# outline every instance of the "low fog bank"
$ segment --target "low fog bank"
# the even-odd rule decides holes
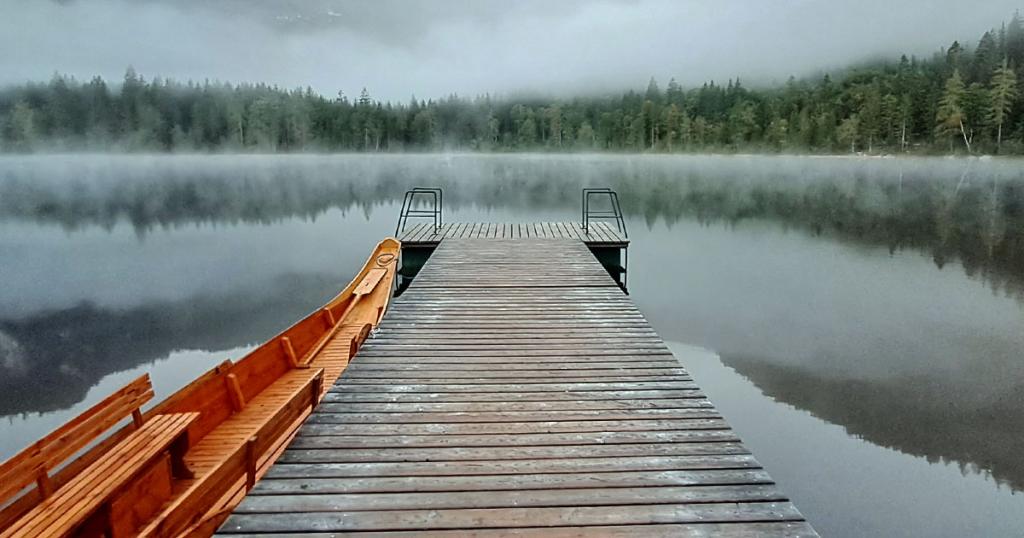
[[[620,191],[627,213],[671,221],[690,211],[705,215],[723,195],[740,207],[769,191],[795,198],[813,189],[834,188],[864,212],[903,211],[911,207],[892,207],[891,190],[897,194],[925,191],[953,199],[1024,184],[1024,167],[1018,159],[905,157],[899,158],[763,156],[648,156],[593,154],[556,155],[540,154],[492,155],[470,154],[334,155],[150,155],[66,154],[0,157],[0,219],[57,224],[69,230],[92,226],[110,228],[124,221],[140,230],[206,222],[271,222],[294,217],[311,218],[329,209],[361,209],[369,215],[377,206],[394,204],[412,186],[438,186],[445,189],[448,207],[576,208],[581,187],[610,186]],[[698,197],[713,193],[716,198],[701,202]]]
[[[151,233],[206,226],[287,223],[292,219],[314,220],[329,211],[359,211],[365,216],[357,222],[391,222],[403,192],[413,186],[438,186],[445,190],[445,211],[502,209],[527,214],[544,211],[576,218],[582,187],[612,187],[619,192],[627,216],[644,221],[649,228],[660,221],[670,226],[683,219],[727,223],[763,219],[862,244],[881,245],[894,251],[911,247],[928,253],[938,267],[959,259],[970,274],[979,274],[994,286],[1020,295],[1024,262],[1024,168],[1018,160],[933,158],[827,158],[742,156],[452,155],[210,156],[33,156],[0,158],[0,224],[19,225],[57,226],[68,231],[101,229],[115,232],[128,225],[140,239]]]
[[[742,76],[745,80],[771,82],[871,57],[930,53],[955,39],[972,40],[1021,6],[1013,0],[968,3],[945,0],[830,2],[731,0],[713,3],[667,0],[615,0],[566,2],[471,0],[439,3],[426,1],[338,2],[331,0],[300,1],[93,0],[38,1],[0,0],[0,50],[8,51],[0,84],[46,79],[56,71],[86,78],[98,75],[118,80],[130,64],[141,72],[182,80],[262,81],[290,88],[308,85],[329,96],[341,90],[353,97],[365,86],[382,99],[404,101],[412,94],[426,98],[450,95],[500,94],[524,90],[581,94],[625,89],[653,76],[693,84]]]

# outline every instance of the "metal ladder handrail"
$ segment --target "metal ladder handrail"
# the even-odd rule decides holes
[[[590,220],[615,220],[618,231],[623,234],[624,238],[628,238],[628,234],[622,212],[617,193],[613,190],[609,188],[584,188],[582,191],[582,209],[581,207],[582,226],[585,233],[589,235],[589,226]],[[600,210],[594,211],[590,210],[590,197],[594,195],[607,195],[611,206],[611,210]]]
[[[410,217],[417,218],[433,218],[433,228],[435,235],[443,223],[443,190],[440,188],[414,187],[405,193],[396,229],[395,236],[399,236],[404,229]],[[429,209],[414,209],[414,204],[418,195],[421,197],[429,195],[432,201],[432,207]]]
[[[606,188],[586,188],[582,189],[581,225],[584,233],[589,236],[589,230],[590,220],[615,220],[617,229],[622,235],[623,240],[629,237],[617,193],[613,189]],[[622,248],[622,264],[620,268],[620,286],[624,292],[628,294],[628,248]],[[590,210],[590,197],[595,196],[608,196],[611,209],[607,210]]]

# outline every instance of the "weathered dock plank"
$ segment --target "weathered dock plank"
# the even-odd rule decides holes
[[[614,225],[603,221],[595,221],[588,224],[587,228],[577,222],[511,223],[454,223],[442,224],[435,229],[432,223],[420,223],[412,225],[401,233],[398,238],[406,247],[436,246],[444,239],[566,239],[579,241],[589,246],[601,246],[608,247],[628,245],[629,241],[625,234]]]
[[[768,536],[809,537],[817,535],[732,430],[639,311],[589,251],[589,243],[613,244],[624,239],[605,223],[594,223],[589,236],[573,223],[504,224],[445,223],[435,234],[432,225],[416,225],[402,239],[437,247],[409,288],[394,302],[379,331],[363,348],[281,457],[220,529],[222,535],[357,536]]]

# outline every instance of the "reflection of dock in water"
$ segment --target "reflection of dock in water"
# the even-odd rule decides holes
[[[423,248],[431,251],[402,295],[394,301],[377,332],[326,395],[280,458],[219,529],[223,535],[243,534],[382,533],[389,536],[419,535],[614,536],[813,536],[817,535],[741,442],[588,246],[578,229],[558,223],[505,225],[465,223],[411,228],[402,256]],[[611,243],[618,249],[628,245],[624,233]]]

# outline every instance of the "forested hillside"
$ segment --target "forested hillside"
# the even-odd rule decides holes
[[[0,89],[0,151],[19,152],[46,150],[190,151],[418,151],[441,150],[506,151],[738,152],[747,151],[829,153],[1024,153],[1024,24],[1019,14],[1000,27],[985,33],[975,45],[954,43],[928,59],[902,57],[892,62],[873,62],[812,79],[791,79],[781,87],[751,88],[736,80],[685,88],[672,80],[662,89],[652,78],[645,92],[571,98],[457,97],[404,103],[378,102],[365,90],[356,98],[323,96],[308,89],[285,90],[263,84],[183,83],[158,79],[146,80],[129,68],[123,80],[113,84],[98,78],[83,82],[58,74],[49,82]]]

